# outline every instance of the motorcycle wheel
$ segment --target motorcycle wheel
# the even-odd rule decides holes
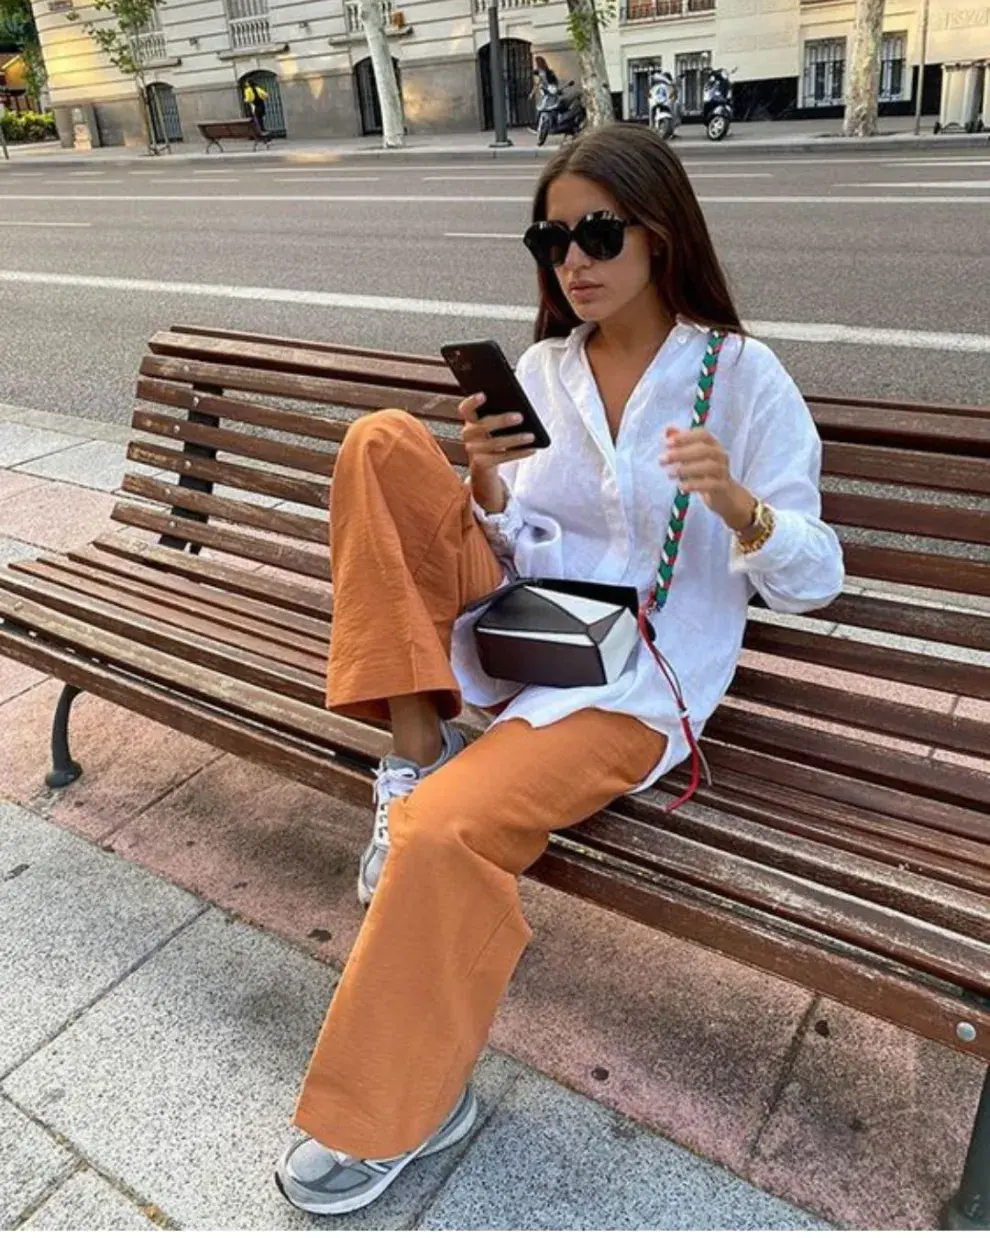
[[[667,116],[661,119],[658,126],[657,131],[659,135],[664,141],[668,141],[672,138],[674,131],[674,123],[672,117]]]
[[[537,144],[542,147],[545,143],[550,133],[551,124],[550,117],[544,113],[539,116],[537,130]]]
[[[718,114],[714,114],[707,123],[706,129],[707,137],[713,141],[720,141],[727,136],[729,129],[729,121],[724,115]]]

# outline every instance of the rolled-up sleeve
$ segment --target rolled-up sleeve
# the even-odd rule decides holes
[[[472,499],[474,514],[496,555],[502,559],[512,559],[519,537],[526,523],[524,511],[512,490],[509,478],[513,475],[515,469],[511,465],[502,467],[499,474],[506,491],[506,505],[500,513],[489,513]]]
[[[799,614],[826,606],[841,592],[845,575],[841,545],[834,531],[821,520],[820,482],[822,449],[816,426],[800,392],[778,362],[775,371],[758,387],[745,466],[738,481],[775,510],[775,531],[760,549],[744,555],[733,538],[729,570],[743,573],[772,610]]]

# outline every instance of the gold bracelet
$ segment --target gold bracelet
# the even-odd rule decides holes
[[[748,555],[756,552],[766,544],[775,529],[775,513],[771,507],[758,498],[754,518],[751,527],[755,529],[755,533],[745,539],[737,535],[737,547],[743,555]]]

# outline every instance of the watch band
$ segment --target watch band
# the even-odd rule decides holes
[[[775,514],[772,508],[761,500],[757,498],[753,521],[749,529],[743,531],[747,536],[737,535],[736,539],[739,550],[745,555],[754,553],[765,545],[773,533],[775,526]]]

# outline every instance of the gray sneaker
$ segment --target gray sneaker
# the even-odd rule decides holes
[[[477,1102],[470,1084],[450,1115],[438,1131],[413,1152],[388,1160],[361,1160],[326,1148],[311,1137],[296,1142],[283,1155],[275,1172],[276,1185],[286,1200],[300,1210],[317,1215],[337,1215],[352,1212],[371,1204],[392,1184],[405,1167],[416,1159],[438,1153],[456,1144],[470,1132],[477,1118]]]
[[[374,798],[375,813],[372,839],[361,858],[358,877],[358,898],[365,907],[369,906],[383,869],[389,846],[388,818],[389,806],[396,799],[408,796],[424,778],[460,753],[466,746],[466,739],[456,728],[445,722],[442,727],[444,745],[440,758],[431,766],[423,767],[398,756],[388,756],[381,762],[376,775]]]

